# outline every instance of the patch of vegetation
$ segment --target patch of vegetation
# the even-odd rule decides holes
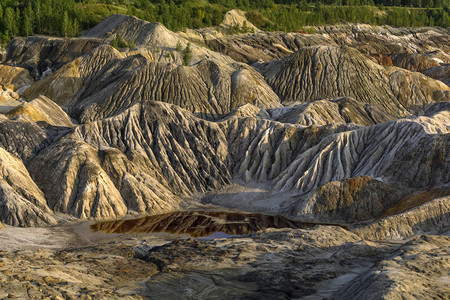
[[[253,32],[253,33],[255,32],[254,28],[252,28],[248,27],[247,23],[245,20],[242,26],[241,26],[238,24],[237,24],[229,28],[231,34],[246,33]]]
[[[180,41],[178,41],[176,45],[176,49],[177,51],[181,51],[182,47],[182,45]]]
[[[117,49],[130,48],[130,49],[135,47],[133,39],[128,42],[119,34],[111,41],[110,45]]]
[[[192,43],[188,42],[186,47],[183,52],[183,64],[184,66],[188,66],[192,57],[191,48],[191,44]]]

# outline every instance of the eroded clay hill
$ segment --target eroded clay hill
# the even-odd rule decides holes
[[[375,27],[363,38],[360,33],[369,31],[366,25],[317,28],[318,34],[256,32],[236,35],[227,34],[226,23],[242,22],[243,15],[232,14],[222,28],[173,33],[159,23],[149,23],[129,16],[112,16],[79,38],[61,39],[46,37],[17,38],[11,41],[2,55],[0,114],[0,222],[16,226],[35,226],[55,224],[55,213],[83,219],[103,219],[120,218],[131,214],[156,214],[186,208],[193,203],[208,204],[282,215],[311,221],[350,224],[359,235],[372,239],[394,236],[408,236],[415,232],[443,228],[448,225],[450,168],[450,124],[448,75],[445,71],[448,49],[448,32],[444,29],[423,29],[413,32]],[[118,50],[108,45],[118,34],[135,43],[136,48]],[[184,49],[189,41],[192,45],[192,58],[186,66],[177,43]],[[383,40],[383,50],[374,45]],[[418,37],[429,37],[423,44]],[[392,60],[388,65],[383,55]]]
[[[204,60],[192,66],[181,66],[171,63],[163,63],[154,61],[152,57],[138,52],[129,56],[121,53],[109,45],[102,45],[89,53],[64,66],[52,75],[34,84],[24,92],[24,97],[31,99],[43,94],[51,98],[60,105],[67,107],[70,115],[83,122],[93,121],[118,114],[135,104],[148,100],[162,101],[175,104],[206,118],[216,119],[228,113],[235,108],[248,103],[263,108],[272,108],[280,106],[279,98],[267,84],[259,73],[248,65],[237,63],[225,64],[215,60]]]
[[[405,114],[405,110],[409,109],[414,106],[420,106],[433,101],[447,101],[450,97],[450,89],[443,83],[403,69],[384,67],[373,62],[355,49],[345,46],[341,47],[329,46],[313,46],[304,48],[282,60],[254,65],[265,77],[269,84],[280,97],[283,102],[308,101],[334,97],[350,96],[361,102],[380,106],[387,112],[400,116]]]

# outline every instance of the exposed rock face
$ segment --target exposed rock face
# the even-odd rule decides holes
[[[36,149],[40,148],[41,145],[47,144],[48,138],[47,132],[34,123],[11,120],[0,114],[0,146],[9,152],[25,160],[33,156]]]
[[[450,210],[450,89],[445,83],[450,46],[448,28],[403,29],[348,25],[315,28],[318,34],[263,32],[233,35],[212,28],[175,33],[158,24],[116,14],[86,33],[85,38],[61,39],[42,37],[18,38],[10,42],[1,63],[23,67],[30,71],[0,64],[0,228],[4,224],[27,227],[53,225],[60,221],[65,224],[44,228],[16,228],[10,225],[0,231],[0,297],[39,298],[138,298],[197,298],[317,299],[444,298],[448,296],[448,234]],[[68,220],[101,219],[94,227],[105,232],[127,232],[130,236],[89,232],[87,222],[71,226]],[[107,44],[119,34],[138,45],[135,49],[115,49]],[[182,52],[176,49],[179,42],[184,48],[191,40],[193,58],[183,67]],[[225,25],[243,24],[244,16],[231,12]],[[201,236],[216,232],[214,237],[182,240],[188,235]],[[148,216],[134,220],[110,220],[133,215]],[[242,235],[216,239],[222,233]],[[341,226],[314,226],[318,224],[341,224]],[[132,234],[139,231],[147,232],[146,236]],[[177,232],[176,239],[165,232]]]
[[[206,60],[190,67],[183,67],[172,64],[160,63],[152,61],[140,54],[125,57],[116,50],[110,46],[102,45],[86,55],[64,66],[54,74],[32,85],[23,95],[30,100],[42,93],[60,104],[68,107],[69,114],[84,122],[96,120],[120,113],[134,104],[149,100],[163,101],[175,104],[207,118],[216,119],[236,108],[247,103],[263,108],[272,108],[280,106],[278,97],[266,83],[261,75],[251,68],[242,64],[234,64],[226,65],[213,60]]]
[[[0,113],[7,113],[16,107],[22,103],[18,100],[19,96],[19,95],[12,90],[8,88],[4,88],[4,87],[0,85]]]
[[[145,60],[141,57],[130,57],[108,69],[104,69],[100,78],[92,78],[89,85],[75,99],[69,106],[69,113],[84,122],[91,121],[117,114],[134,104],[147,100],[153,100],[173,103],[204,117],[215,119],[246,103],[250,103],[263,108],[271,108],[279,106],[278,98],[257,73],[249,68],[237,66],[238,67],[220,65],[213,61],[204,61],[192,67],[181,67],[171,64],[163,64]],[[98,81],[102,82],[102,86],[98,86]]]
[[[245,62],[252,55],[264,53],[269,62],[254,62],[253,67],[201,46],[214,41],[214,31],[207,29],[183,34],[173,33],[160,24],[145,22],[129,16],[112,16],[85,34],[85,38],[68,40],[39,37],[13,40],[8,46],[5,62],[28,66],[40,79],[23,92],[26,103],[15,92],[4,90],[14,103],[8,106],[9,113],[0,118],[0,145],[11,154],[21,158],[32,179],[43,193],[43,204],[47,209],[81,218],[117,218],[131,213],[148,214],[167,212],[201,199],[206,203],[294,216],[319,221],[358,224],[405,213],[401,208],[415,209],[448,194],[429,191],[446,190],[444,186],[449,180],[449,116],[448,111],[449,89],[444,83],[402,68],[383,66],[371,60],[374,56],[393,58],[393,64],[399,64],[391,53],[413,53],[412,58],[427,57],[423,68],[414,62],[414,69],[421,70],[433,62],[445,61],[446,42],[442,39],[447,33],[439,29],[413,33],[431,38],[421,45],[404,30],[374,28],[371,34],[365,26],[317,28],[322,34],[264,33],[218,36],[216,41],[240,41],[229,54]],[[183,47],[193,37],[200,43],[192,45],[193,58],[189,66],[181,66],[181,52],[175,49],[179,41]],[[119,34],[138,45],[136,49],[119,51],[106,44]],[[373,41],[386,40],[388,52],[375,48],[363,54],[363,40],[371,48]],[[54,72],[40,80],[43,64]],[[415,193],[427,193],[426,202],[415,201]],[[404,50],[400,51],[390,41],[395,34]],[[412,226],[410,230],[403,230],[400,235],[410,235],[417,231]],[[173,59],[163,58],[167,52],[175,52]],[[23,199],[35,203],[26,194]]]
[[[35,98],[42,94],[50,98],[61,106],[64,106],[71,102],[79,91],[90,79],[98,79],[94,76],[101,76],[103,67],[113,61],[124,58],[125,56],[109,45],[101,45],[85,55],[74,60],[60,68],[57,72],[37,82],[25,91],[23,95],[25,98],[30,100]]]
[[[335,47],[320,46],[304,48],[284,59],[263,64],[255,65],[262,73],[269,84],[280,97],[283,102],[320,100],[324,98],[350,96],[361,102],[376,105],[397,116],[404,114],[404,109],[412,106],[442,99],[448,102],[450,89],[438,82],[416,73],[409,73],[400,70],[388,72],[387,70],[371,61],[354,49],[347,47]]]
[[[48,209],[44,195],[31,178],[21,160],[10,154],[2,148],[0,148],[0,217],[3,222],[15,226],[39,226],[56,223],[51,210]]]
[[[367,220],[379,215],[387,209],[393,206],[402,195],[403,189],[399,189],[394,183],[385,183],[367,176],[360,176],[338,181],[329,182],[323,185],[316,190],[311,197],[308,204],[312,206],[312,214],[324,220],[337,220],[349,223]]]
[[[136,106],[115,117],[79,126],[70,134],[39,152],[27,165],[33,178],[46,195],[48,204],[52,209],[84,218],[91,217],[105,218],[125,215],[127,211],[156,212],[176,207],[179,200],[178,195],[190,195],[194,192],[201,193],[222,187],[237,177],[249,182],[268,182],[276,190],[303,195],[295,201],[284,202],[284,211],[289,214],[312,216],[324,221],[343,220],[349,222],[374,218],[393,206],[398,199],[408,192],[440,185],[449,181],[448,166],[448,112],[440,112],[410,120],[402,120],[364,127],[356,127],[329,128],[301,127],[257,118],[233,116],[218,123],[205,121],[176,106],[157,102],[147,102]],[[345,178],[368,175],[372,178],[383,178],[383,182],[363,177],[354,184]],[[8,121],[4,124],[28,124],[32,126],[30,122]],[[36,131],[45,139],[45,131],[36,126]],[[24,157],[33,157],[33,151],[27,151]],[[405,162],[413,160],[414,164]]]
[[[142,213],[157,212],[173,209],[180,200],[175,194],[189,195],[194,192],[202,192],[229,182],[230,176],[224,162],[227,154],[224,147],[225,137],[217,125],[196,118],[185,111],[167,104],[150,102],[139,106],[135,106],[118,116],[78,127],[73,134],[67,136],[40,152],[27,166],[38,184],[47,196],[47,201],[52,209],[84,218],[91,217],[101,218],[122,216],[127,213],[127,209]],[[187,128],[181,124],[192,126]]]
[[[377,240],[388,239],[396,239],[412,235],[418,232],[434,231],[438,233],[448,227],[450,213],[449,212],[449,196],[438,198],[396,215],[394,215],[383,218],[369,225],[358,227],[352,231],[365,239]]]
[[[229,30],[234,27],[237,27],[241,29],[245,29],[249,31],[253,31],[254,32],[259,31],[259,29],[247,20],[245,16],[245,12],[242,11],[237,9],[235,9],[228,11],[224,16],[224,17],[223,21],[220,26],[221,27],[226,30]]]
[[[126,41],[133,40],[136,45],[145,45],[157,47],[158,46],[163,46],[175,48],[179,38],[177,34],[169,30],[163,25],[160,23],[151,23],[144,21],[132,16],[124,15],[112,15],[106,19],[100,24],[89,30],[83,33],[84,36],[90,38],[106,38],[111,41],[117,35],[121,35]]]
[[[4,65],[0,65],[0,85],[13,87],[16,90],[28,85],[32,84],[34,81],[27,70],[19,67],[15,67]]]
[[[226,137],[217,124],[197,118],[188,112],[176,106],[158,102],[146,102],[141,105],[137,105],[118,116],[78,127],[73,134],[96,147],[112,147],[127,153],[131,151],[136,153],[145,161],[147,166],[160,183],[176,193],[206,192],[209,188],[218,187],[229,182],[230,175],[224,163],[227,158]]]
[[[349,25],[343,24],[342,25],[324,26],[315,27],[317,33],[324,35],[341,45],[347,45],[365,51],[372,53],[423,53],[437,51],[441,51],[447,54],[450,47],[450,43],[447,38],[449,32],[449,28],[434,28],[430,27],[418,28],[399,28],[387,26],[374,26],[362,24]]]
[[[37,183],[43,190],[47,197],[47,201],[49,206],[52,210],[70,214],[80,218],[85,218],[94,217],[98,218],[113,217],[121,217],[127,213],[127,208],[117,189],[111,180],[101,167],[97,152],[94,148],[81,142],[73,141],[66,138],[45,149],[34,159],[29,164],[29,169]]]
[[[275,179],[277,187],[285,190],[294,189],[303,194],[314,190],[327,182],[358,176],[365,175],[375,178],[382,178],[384,182],[402,182],[401,188],[413,187],[422,188],[448,183],[448,172],[431,166],[449,164],[448,159],[445,158],[448,151],[448,135],[428,132],[426,128],[415,122],[404,121],[383,124],[339,134],[330,139],[326,139],[316,146],[301,154]],[[309,212],[311,205],[306,203],[300,214]],[[319,172],[309,172],[318,166],[322,166]],[[348,147],[357,147],[359,155]],[[409,160],[416,168],[404,163]],[[322,162],[328,162],[325,166]]]
[[[35,80],[40,79],[43,73],[49,69],[53,71],[59,68],[65,64],[87,53],[102,43],[102,41],[93,39],[84,39],[80,38],[72,39],[55,38],[36,36],[23,38],[19,37],[15,38],[7,45],[6,49],[7,53],[3,60],[7,64],[14,64],[20,67],[27,69]]]
[[[412,71],[423,72],[428,69],[439,65],[439,63],[434,59],[425,55],[416,53],[400,53],[391,55],[392,60],[394,65],[398,67]]]
[[[307,35],[294,33],[285,33],[263,32],[236,35],[226,35],[222,37],[217,37],[208,35],[201,32],[205,44],[217,51],[227,55],[240,62],[249,63],[259,60],[266,62],[271,60],[284,58],[301,48],[310,46],[321,45],[331,45],[336,46],[336,43],[318,34]]]
[[[124,216],[128,211],[135,211],[140,213],[159,212],[174,209],[180,200],[167,190],[156,179],[152,177],[145,165],[139,165],[142,160],[139,156],[131,162],[125,155],[114,149],[106,149],[99,151],[86,143],[66,138],[46,149],[30,162],[29,167],[36,181],[46,194],[49,206],[54,210],[73,215],[82,218],[107,218]],[[42,169],[49,170],[44,175],[40,174]],[[63,182],[58,178],[64,178]]]
[[[348,299],[352,298],[365,299],[394,299],[399,297],[424,298],[439,298],[443,295],[447,295],[450,291],[446,278],[450,267],[448,249],[450,242],[449,238],[445,236],[430,236],[424,235],[403,245],[393,256],[380,261],[376,265],[343,288],[334,296],[334,299]]]
[[[399,60],[394,60],[398,63],[398,67],[404,67],[413,66],[414,70],[420,70],[420,61],[427,61],[426,65],[430,64],[432,59],[439,63],[450,63],[449,54],[450,44],[448,40],[449,29],[439,28],[397,28],[386,26],[373,26],[361,24],[337,25],[313,27],[315,34],[271,32],[265,32],[261,31],[254,34],[215,36],[205,34],[202,30],[198,30],[207,45],[216,51],[226,54],[239,61],[248,63],[260,59],[267,61],[284,58],[301,48],[317,45],[331,45],[349,46],[373,57],[381,56],[387,58],[399,56]]]
[[[402,69],[391,69],[389,75],[389,80],[393,93],[401,104],[405,107],[414,111],[415,108],[422,106],[433,101],[450,101],[450,89],[440,81],[432,79],[419,73],[406,71]]]
[[[442,65],[444,66],[439,66],[433,67],[425,71],[424,74],[429,77],[439,80],[450,86],[450,65]]]
[[[352,98],[345,97],[328,100],[319,100],[300,104],[296,104],[278,109],[274,109],[268,111],[272,118],[278,121],[285,123],[299,124],[305,126],[323,126],[329,124],[342,124],[353,123],[359,125],[366,126],[389,121],[396,118],[375,105],[364,104],[356,101]]]
[[[389,111],[397,112],[401,107],[395,104],[394,96],[390,91],[384,69],[371,62],[356,51],[346,47],[341,48],[335,47],[318,46],[305,48],[283,60],[255,66],[260,70],[274,90],[284,102],[303,101],[308,101],[341,96],[352,96],[358,101],[374,104],[382,104]],[[355,76],[359,73],[365,76]],[[326,79],[326,84],[322,81]]]
[[[19,120],[29,120],[27,121],[43,124],[43,123],[51,126],[66,127],[71,127],[75,126],[72,121],[64,111],[54,102],[45,96],[41,96],[29,102],[25,102],[8,113],[8,117],[12,119]]]
[[[151,50],[155,60],[162,62],[169,62],[181,65],[183,64],[183,52],[177,49],[178,42],[184,51],[189,41],[180,35],[169,30],[165,26],[160,23],[150,23],[128,15],[112,15],[96,26],[88,31],[84,32],[84,36],[88,38],[97,38],[109,42],[120,35],[127,41],[133,41],[136,46],[145,48]],[[189,63],[194,64],[204,59],[215,59],[225,63],[231,63],[234,61],[226,56],[216,52],[212,51],[205,47],[201,47],[195,44],[191,44],[191,51],[192,57]]]

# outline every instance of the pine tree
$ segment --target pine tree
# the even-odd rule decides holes
[[[127,48],[128,46],[128,44],[120,34],[119,34],[117,38],[118,46],[120,48]]]
[[[25,30],[28,32],[24,35],[31,35],[34,33],[35,29],[34,21],[35,17],[31,4],[31,2],[28,2],[28,4],[23,13],[23,18]],[[26,23],[29,22],[29,25]]]
[[[14,31],[13,35],[16,36],[20,34],[19,29],[21,27],[22,21],[21,13],[19,8],[17,7],[15,11],[14,18]]]
[[[183,64],[184,66],[188,66],[192,57],[191,48],[191,44],[192,43],[188,42],[186,47],[183,52]]]
[[[68,37],[69,33],[70,20],[68,15],[67,11],[64,11],[64,13],[62,23],[62,29],[61,27],[62,34],[64,37]]]
[[[5,33],[7,37],[11,37],[15,35],[15,14],[14,10],[10,7],[7,7],[5,11],[3,19],[4,27],[6,32]]]
[[[110,45],[115,48],[118,49],[119,48],[117,39],[115,38],[111,41]]]
[[[3,18],[3,8],[0,2],[0,17]],[[0,23],[0,30],[4,31],[2,30],[4,30],[3,24],[4,25],[1,21]]]
[[[23,34],[24,36],[28,36],[32,34],[32,22],[27,14],[24,11],[23,18],[23,25],[22,30],[23,28]]]
[[[41,33],[42,31],[42,22],[41,5],[41,1],[39,0],[35,0],[33,10],[35,14],[35,20],[36,24],[35,25],[37,32]]]
[[[79,22],[75,17],[73,24],[73,36],[79,36],[80,34],[80,27]]]

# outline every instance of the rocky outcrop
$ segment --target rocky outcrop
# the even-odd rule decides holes
[[[186,111],[167,104],[151,102],[137,105],[115,117],[77,127],[74,132],[41,151],[28,165],[31,174],[46,195],[50,208],[82,218],[107,218],[123,216],[128,210],[142,213],[159,212],[176,208],[180,200],[177,195],[190,195],[196,192],[204,192],[209,189],[228,183],[230,176],[224,162],[226,158],[225,137],[216,124],[197,119]]]
[[[9,65],[15,65],[27,69],[35,80],[39,80],[45,72],[47,74],[58,69],[64,65],[87,53],[104,42],[94,39],[87,39],[79,38],[67,39],[51,37],[37,36],[31,37],[16,37],[9,42],[6,48],[6,54],[2,61]]]
[[[406,73],[407,71],[396,69],[389,71],[374,63],[354,49],[347,47],[335,47],[320,46],[304,48],[281,61],[275,61],[264,64],[255,64],[256,68],[261,71],[269,84],[279,96],[284,103],[296,101],[308,101],[336,97],[350,96],[361,102],[379,106],[384,110],[396,116],[405,114],[404,108],[408,108],[414,105],[423,104],[434,100],[449,99],[449,90],[445,85],[416,73]]]
[[[242,11],[237,9],[233,9],[225,13],[222,23],[220,25],[221,28],[225,30],[230,30],[234,28],[239,28],[239,30],[242,30],[254,32],[259,31],[259,29],[247,20],[245,16],[245,12]]]
[[[189,66],[181,66],[178,60],[164,61],[160,52],[177,51],[177,44],[186,45],[192,34],[206,34],[207,29],[183,34],[168,31],[162,24],[145,22],[129,16],[112,16],[85,34],[85,38],[64,40],[39,37],[13,40],[8,47],[8,62],[16,61],[38,69],[42,61],[48,61],[54,72],[32,84],[22,95],[28,102],[12,91],[4,91],[16,103],[8,104],[8,114],[0,116],[0,145],[10,154],[21,158],[31,177],[43,194],[45,204],[50,210],[82,218],[116,218],[131,214],[150,214],[161,213],[191,205],[192,201],[202,205],[213,204],[329,222],[358,223],[402,214],[446,195],[429,191],[441,191],[449,180],[449,119],[448,108],[449,88],[444,84],[419,73],[396,67],[387,67],[371,60],[373,52],[363,54],[357,32],[367,32],[366,27],[334,27],[325,34],[285,33],[264,33],[229,35],[229,40],[252,41],[248,48],[235,44],[246,53],[266,53],[273,61],[252,63],[253,67],[206,48],[202,42],[192,46],[193,60]],[[410,53],[418,53],[426,48],[426,57],[445,59],[445,52],[434,49],[444,31],[430,29],[428,41]],[[119,35],[134,42],[137,48],[116,50],[107,43]],[[407,45],[406,32],[392,29],[389,34],[398,33],[399,43]],[[413,200],[416,193],[426,193],[423,202]],[[376,28],[373,33],[377,38],[383,30]],[[75,51],[69,53],[68,45],[75,45]],[[391,57],[388,51],[378,57]],[[345,28],[352,28],[355,32],[347,33]],[[415,37],[409,42],[416,46]]]
[[[316,147],[320,152],[315,152],[315,146],[298,158],[297,163],[293,162],[289,168],[279,176],[277,185],[281,188],[296,188],[300,191],[307,191],[324,179],[323,183],[340,177],[345,178],[361,175],[368,175],[374,178],[384,178],[390,180],[400,179],[406,184],[418,187],[446,182],[448,173],[442,170],[435,170],[439,173],[434,173],[431,166],[435,164],[448,164],[444,154],[448,152],[448,139],[445,131],[439,135],[440,128],[432,126],[431,130],[417,122],[402,120],[343,133],[324,141]],[[315,164],[322,165],[322,161],[329,161],[330,165],[333,165],[334,172],[330,172],[325,169],[319,173],[311,173],[302,168],[307,165],[311,167]],[[404,163],[412,158],[418,169],[407,167]],[[344,148],[353,146],[360,148],[361,152],[352,150]],[[331,163],[333,158],[341,162],[336,164]],[[307,163],[307,157],[315,159]],[[296,177],[303,173],[306,177]],[[349,157],[345,153],[352,153]],[[383,165],[383,168],[374,167]],[[317,175],[323,174],[326,178]],[[355,156],[355,152],[360,154]],[[301,179],[291,179],[292,177]]]
[[[398,62],[398,67],[413,67],[415,71],[422,68],[419,66],[433,64],[431,59],[438,63],[450,63],[449,54],[450,44],[448,40],[448,29],[442,28],[398,28],[387,26],[374,26],[362,24],[342,24],[338,25],[311,27],[307,28],[314,34],[300,33],[268,32],[261,31],[253,34],[239,35],[214,35],[204,29],[197,30],[198,36],[202,37],[205,43],[214,50],[226,54],[238,61],[248,63],[261,59],[266,62],[271,60],[284,58],[302,48],[315,45],[342,46],[349,46],[378,60],[377,57],[384,58],[378,61],[381,63],[387,60],[392,61],[391,56]],[[426,64],[420,62],[426,60]]]
[[[412,71],[423,72],[428,69],[439,65],[437,60],[425,55],[417,53],[400,53],[391,55],[391,58],[395,66]]]
[[[87,218],[91,217],[100,218],[121,217],[127,213],[127,208],[117,189],[114,184],[100,166],[100,161],[97,154],[97,150],[86,144],[80,141],[74,141],[68,138],[65,138],[40,152],[38,156],[29,163],[28,167],[33,178],[45,193],[49,207],[55,211],[73,215],[80,218]]]
[[[134,104],[147,100],[162,101],[178,105],[205,118],[217,119],[243,104],[250,103],[262,108],[271,108],[279,106],[278,98],[260,76],[253,70],[244,66],[221,65],[214,61],[204,61],[192,67],[182,67],[171,64],[164,64],[146,60],[140,56],[133,56],[106,68],[99,76],[91,79],[89,83],[69,106],[69,114],[84,122],[92,121],[111,116],[120,112]]]
[[[19,67],[14,67],[6,65],[0,65],[0,85],[9,87],[16,90],[29,85],[33,83],[34,81],[27,70]]]
[[[171,47],[175,48],[179,38],[177,34],[169,30],[163,25],[160,23],[150,23],[132,16],[126,15],[112,15],[96,26],[89,30],[84,32],[82,36],[89,38],[105,38],[110,41],[116,37],[116,35],[120,35],[127,41],[132,40],[135,45],[143,45],[156,47],[159,46]]]
[[[266,83],[263,77],[250,67],[237,63],[225,65],[215,60],[205,60],[193,66],[187,67],[178,66],[174,64],[158,63],[140,54],[131,55],[126,57],[110,46],[102,45],[86,55],[64,66],[54,74],[32,85],[23,95],[28,99],[32,99],[40,94],[44,94],[59,104],[67,107],[69,114],[83,122],[87,122],[112,116],[120,113],[134,104],[149,100],[162,101],[175,104],[206,118],[216,119],[247,103],[263,108],[272,108],[280,106],[278,97]]]
[[[176,208],[180,200],[158,181],[154,171],[150,169],[149,163],[138,153],[130,153],[129,157],[116,149],[105,147],[97,149],[81,141],[70,137],[66,137],[41,152],[28,165],[29,170],[36,182],[42,189],[46,196],[49,206],[52,210],[72,215],[81,218],[95,218],[100,219],[121,217],[128,213],[135,212],[142,214],[161,212]]]
[[[101,45],[83,56],[76,59],[65,65],[53,74],[48,76],[34,84],[24,92],[23,97],[30,100],[35,98],[42,94],[48,97],[61,106],[65,106],[73,100],[75,96],[92,77],[101,76],[103,67],[113,61],[124,58],[125,56],[109,45]]]
[[[4,87],[0,85],[0,113],[2,114],[7,113],[16,107],[22,103],[19,99],[19,95],[12,90],[8,88]]]
[[[150,50],[155,60],[160,62],[169,63],[174,63],[178,65],[183,65],[183,55],[182,51],[186,48],[189,41],[182,36],[167,29],[164,25],[156,22],[152,23],[127,15],[112,15],[96,26],[91,29],[84,32],[83,36],[87,38],[98,38],[109,43],[119,36],[123,37],[125,41],[132,41],[139,48],[145,48]],[[191,58],[188,64],[194,64],[205,59],[214,59],[226,64],[234,62],[229,57],[193,43],[191,46]]]
[[[22,121],[11,120],[0,114],[0,146],[9,152],[25,160],[33,156],[36,150],[48,143],[48,135],[46,131],[34,123]]]
[[[399,68],[395,68],[393,69],[389,69],[389,80],[392,91],[400,103],[405,107],[413,111],[417,110],[418,107],[422,107],[428,103],[435,101],[450,101],[450,89],[440,81],[432,79],[420,73],[407,71]]]
[[[418,28],[402,28],[386,26],[374,26],[363,24],[339,24],[341,25],[323,26],[314,27],[315,31],[340,45],[346,45],[357,49],[364,53],[383,53],[388,54],[411,53],[419,53],[423,54],[427,53],[431,57],[438,57],[442,60],[446,60],[449,58],[447,53],[450,48],[450,43],[448,40],[449,28],[430,27]]]
[[[448,227],[450,215],[449,196],[444,196],[417,206],[402,213],[396,215],[392,215],[381,219],[368,225],[357,227],[351,231],[365,239],[371,240],[394,239],[399,239],[413,235],[419,232],[427,232],[431,231],[438,232]]]
[[[320,187],[310,195],[306,205],[311,207],[311,214],[324,222],[332,220],[333,222],[356,223],[363,221],[369,221],[403,213],[409,209],[413,209],[426,202],[446,196],[450,194],[449,188],[445,186],[439,186],[413,192],[415,188],[410,186],[406,186],[403,182],[385,182],[366,176],[360,176],[333,182],[328,182]],[[404,236],[412,235],[419,230],[411,228],[410,232]]]
[[[308,34],[275,32],[266,32],[260,31],[256,33],[252,33],[236,35],[228,35],[220,36],[208,34],[207,32],[198,31],[206,45],[214,50],[227,55],[240,62],[251,63],[259,60],[265,62],[277,59],[283,59],[299,49],[305,47],[319,45],[331,45],[336,46],[336,43],[318,34]]]
[[[319,46],[304,48],[285,59],[256,66],[262,73],[269,84],[284,102],[303,101],[309,101],[341,96],[350,96],[361,102],[380,105],[387,110],[397,112],[401,106],[395,103],[395,99],[388,85],[388,80],[384,69],[373,63],[356,51],[347,47],[335,47]],[[355,76],[359,73],[363,76]]]
[[[46,204],[46,201],[42,192],[35,184],[21,160],[10,154],[2,148],[0,148],[0,221],[6,224],[16,226],[40,226],[52,224],[56,224],[53,214]]]
[[[305,126],[322,126],[330,124],[344,124],[353,123],[358,125],[367,126],[375,124],[382,123],[395,119],[395,117],[384,111],[379,106],[361,103],[348,96],[343,98],[339,98],[327,100],[318,100],[305,103],[295,104],[278,109],[267,110],[271,117],[279,122],[297,124]]]
[[[448,86],[450,86],[450,65],[445,65],[441,66],[438,66],[427,69],[424,73],[426,76],[439,80],[443,82]]]
[[[447,271],[450,267],[448,252],[450,241],[447,236],[438,236],[424,235],[402,245],[391,257],[385,258],[377,263],[371,268],[356,278],[351,282],[342,288],[334,295],[333,299],[349,299],[353,298],[362,299],[378,299],[382,298],[386,299],[405,298],[440,298],[449,293],[448,285],[446,281]]]
[[[265,186],[258,193],[248,190],[247,203],[232,202],[228,203],[226,197],[218,197],[212,201],[215,205],[222,203],[236,207],[256,207],[271,211],[282,211],[289,215],[294,215],[327,221],[334,221],[368,220],[378,217],[386,210],[396,205],[405,194],[445,184],[449,179],[447,154],[448,150],[448,112],[435,113],[432,118],[422,117],[411,120],[404,119],[366,127],[346,127],[339,129],[313,128],[302,129],[256,119],[231,119],[227,121],[229,133],[228,141],[234,147],[229,147],[232,160],[230,167],[235,177],[243,180],[249,184],[256,182]],[[238,135],[235,130],[244,127],[248,128],[245,134]],[[273,191],[281,191],[288,194],[275,195]],[[233,189],[227,192],[232,199]]]
[[[364,127],[348,124],[337,126],[308,127],[271,121],[263,118],[233,115],[219,122],[205,121],[174,105],[151,101],[139,104],[113,117],[78,126],[70,133],[58,140],[42,141],[45,149],[32,152],[27,166],[33,178],[45,194],[51,209],[83,218],[105,218],[122,216],[128,212],[150,213],[166,211],[177,207],[181,196],[214,191],[236,180],[264,183],[268,189],[298,196],[283,199],[282,210],[287,215],[307,216],[329,222],[340,221],[351,222],[373,219],[394,206],[403,195],[417,190],[441,185],[449,181],[448,166],[448,112],[440,111],[414,119],[398,120]]]
[[[68,132],[71,127],[75,126],[70,118],[59,106],[46,97],[41,96],[30,102],[19,101],[6,115],[0,114],[0,146],[16,156],[22,158],[25,162],[37,154],[41,150],[50,145]]]
[[[230,175],[224,163],[228,156],[226,137],[217,124],[197,118],[190,113],[176,106],[159,102],[146,102],[141,105],[137,105],[118,116],[78,127],[74,132],[75,136],[96,147],[112,147],[120,150],[125,153],[135,151],[142,155],[148,166],[163,185],[176,193],[182,193],[189,194],[193,192],[202,192],[229,182]]]
[[[330,220],[351,223],[369,220],[379,216],[385,211],[397,203],[398,199],[405,193],[405,187],[398,188],[399,184],[374,179],[368,176],[360,176],[352,178],[329,182],[321,186],[315,191],[311,195],[306,205],[312,206],[311,210],[311,214],[317,218],[324,221]]]
[[[42,125],[47,124],[44,126],[70,127],[74,127],[75,125],[65,112],[54,102],[45,96],[41,96],[31,101],[24,103],[15,108],[6,115],[11,119],[18,120],[25,120],[34,123],[38,123]]]

